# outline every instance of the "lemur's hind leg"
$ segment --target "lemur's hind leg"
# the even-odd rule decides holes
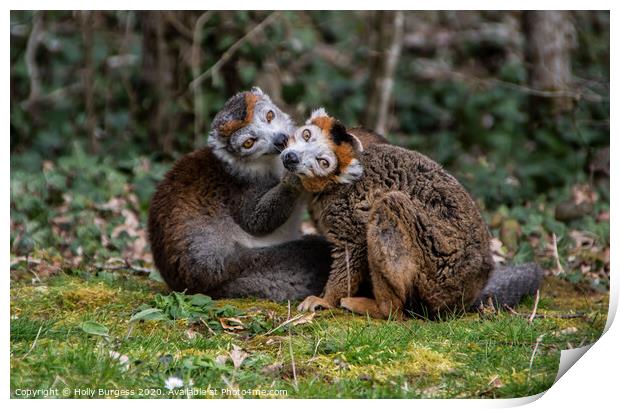
[[[329,243],[319,236],[306,236],[301,239],[273,246],[258,248],[247,248],[241,249],[237,257],[230,257],[236,259],[235,263],[240,263],[234,267],[242,269],[237,277],[228,281],[215,290],[212,295],[219,298],[242,298],[249,297],[264,298],[276,301],[299,300],[313,294],[321,293],[329,274],[331,260]]]
[[[368,256],[372,286],[376,305],[383,318],[394,317],[402,317],[407,303],[418,280],[423,279],[422,275],[424,259],[424,253],[417,240],[415,213],[416,206],[408,196],[400,192],[389,192],[374,204],[370,214],[367,232]]]
[[[357,314],[364,315],[368,315],[374,318],[385,318],[384,314],[382,313],[377,304],[375,299],[362,297],[347,297],[340,300],[340,307],[341,307]]]

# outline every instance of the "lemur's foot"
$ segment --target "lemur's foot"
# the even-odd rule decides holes
[[[373,299],[362,297],[347,297],[341,299],[340,303],[340,307],[350,311],[357,314],[364,315],[368,315],[374,318],[386,318],[380,310],[375,300]]]
[[[401,310],[393,308],[385,303],[381,306],[373,299],[362,297],[349,297],[345,298],[342,298],[340,302],[340,307],[360,315],[367,315],[373,318],[384,319],[391,319],[399,321],[405,320],[406,317]]]
[[[305,300],[301,302],[297,309],[303,312],[310,311],[314,311],[318,308],[323,309],[329,309],[334,308],[332,305],[322,298],[314,296],[308,296]]]

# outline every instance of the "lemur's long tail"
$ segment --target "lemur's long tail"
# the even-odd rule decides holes
[[[519,265],[497,266],[490,277],[487,283],[475,301],[471,306],[472,310],[480,309],[483,306],[488,306],[491,301],[496,308],[512,307],[516,306],[525,295],[533,295],[539,289],[544,273],[541,267],[534,263],[526,263]]]

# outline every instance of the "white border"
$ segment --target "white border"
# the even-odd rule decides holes
[[[605,333],[575,365],[546,393],[536,397],[502,400],[391,400],[385,404],[404,407],[413,405],[427,407],[514,407],[536,400],[531,406],[541,408],[550,406],[571,407],[609,407],[618,397],[617,375],[620,332],[617,325],[611,325],[618,306],[618,284],[613,276],[611,283],[609,316]],[[317,0],[307,3],[276,1],[259,2],[239,1],[234,4],[178,0],[173,2],[167,1],[126,1],[111,0],[104,2],[63,1],[49,2],[23,0],[19,2],[9,2],[9,7],[16,9],[79,9],[85,6],[95,9],[221,9],[222,4],[227,9],[252,9],[258,6],[267,9],[327,9],[335,7],[342,9],[372,9],[378,6],[387,9],[404,9],[413,8],[423,10],[446,9],[460,9],[464,10],[487,9],[507,10],[516,9],[540,9],[611,10],[611,24],[612,72],[618,72],[616,60],[618,38],[615,26],[615,12],[610,1],[591,0],[587,2],[571,0],[559,2],[522,0],[518,2],[476,1],[464,2],[460,1],[408,2],[403,1],[359,2],[348,1],[340,2]],[[5,318],[2,322],[2,343],[5,352],[1,357],[3,364],[2,380],[5,385],[5,400],[9,395],[9,297],[8,271],[2,283],[1,295]],[[4,177],[2,181],[2,192],[4,211],[3,219],[5,227],[10,225],[9,197],[10,193],[10,138],[3,138],[2,165]],[[256,407],[290,406],[293,401],[295,406],[341,404],[336,400],[284,400],[254,400],[249,404]],[[2,67],[5,81],[9,81],[8,92],[10,85],[10,37],[3,56],[4,63]],[[78,400],[46,400],[43,405],[70,407],[84,404]],[[616,265],[617,234],[613,220],[611,224],[612,266]],[[207,405],[235,407],[246,405],[246,401],[231,400],[227,401],[207,401]],[[5,249],[9,248],[10,238],[9,231],[3,230],[1,242]],[[8,102],[3,111],[5,127],[10,125],[10,110]],[[31,401],[11,400],[10,404],[15,406],[30,405]],[[616,190],[612,185],[611,214],[615,209]],[[147,404],[161,407],[170,405],[166,400],[150,402]],[[357,401],[356,405],[377,405],[374,400]],[[90,401],[89,405],[100,407],[110,403],[103,401]],[[5,252],[2,257],[5,266],[10,263],[9,253]],[[134,402],[117,400],[114,405],[134,405]],[[617,142],[611,137],[611,152],[617,151]],[[182,404],[205,405],[205,401],[192,401]],[[617,94],[615,84],[611,81],[611,95]],[[615,165],[612,161],[610,173],[615,174]],[[11,21],[8,8],[4,20]],[[616,127],[611,120],[611,136]],[[612,118],[617,111],[612,104]]]

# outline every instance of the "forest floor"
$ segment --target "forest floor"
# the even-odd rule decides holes
[[[534,320],[528,322],[535,303],[531,296],[514,311],[445,317],[441,320],[380,321],[338,310],[299,314],[293,305],[257,300],[212,300],[206,296],[170,293],[154,271],[145,233],[146,210],[155,184],[170,166],[139,157],[123,163],[112,158],[94,159],[80,150],[71,155],[32,169],[28,157],[11,156],[11,234],[10,331],[11,397],[23,397],[26,389],[61,397],[185,397],[189,395],[211,398],[233,397],[517,397],[536,394],[549,388],[556,377],[561,350],[591,344],[599,338],[607,319],[609,278],[609,201],[583,186],[568,187],[552,201],[545,197],[524,205],[483,211],[494,237],[494,258],[518,263],[535,260],[547,270]],[[591,212],[577,220],[565,223],[555,220],[554,209],[559,201],[572,199],[591,202]]]
[[[545,279],[535,319],[528,322],[534,300],[530,298],[514,311],[481,316],[473,313],[438,321],[415,319],[387,322],[354,315],[341,310],[322,311],[315,314],[298,314],[294,306],[258,300],[224,300],[213,302],[207,297],[168,293],[162,284],[128,271],[63,273],[40,282],[28,280],[13,281],[11,291],[11,389],[13,398],[17,389],[56,390],[60,397],[80,397],[90,388],[97,397],[126,396],[143,397],[205,397],[209,398],[246,397],[371,398],[519,397],[536,394],[549,388],[556,377],[561,350],[586,345],[596,341],[605,327],[609,295],[552,277]]]

